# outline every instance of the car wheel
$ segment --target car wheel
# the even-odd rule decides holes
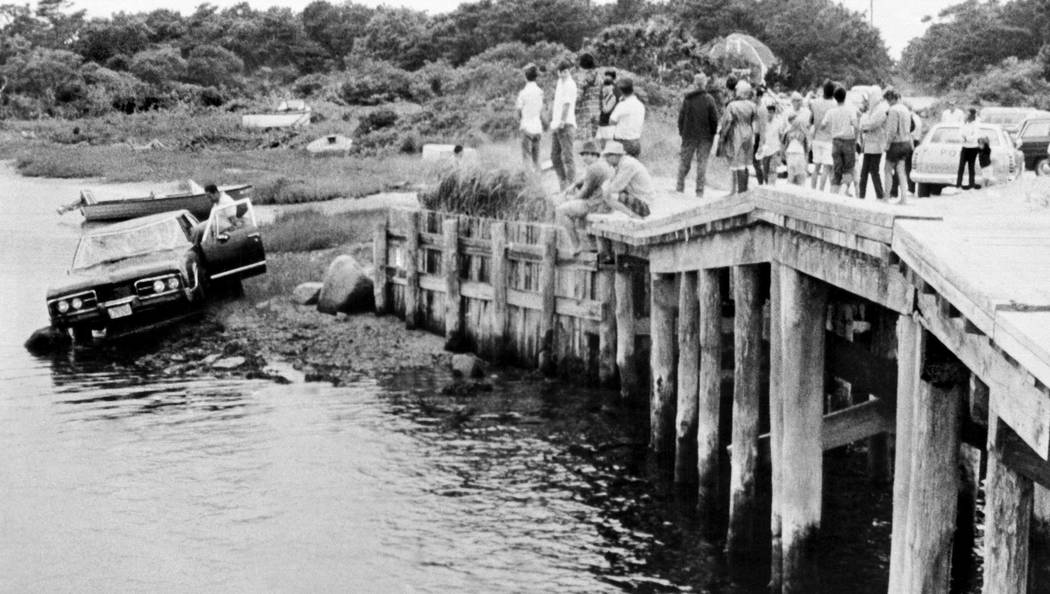
[[[73,326],[70,328],[75,345],[86,345],[91,343],[93,339],[91,328],[86,326]]]
[[[1037,175],[1044,176],[1050,176],[1050,159],[1043,159],[1036,163],[1035,170]]]
[[[936,184],[929,184],[929,190],[930,194],[936,196],[940,196],[944,187],[944,186]]]
[[[916,184],[916,196],[920,198],[928,198],[930,195],[930,188],[929,184],[921,182]]]

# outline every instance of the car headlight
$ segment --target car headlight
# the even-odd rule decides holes
[[[57,303],[57,309],[60,313],[64,313],[68,312],[70,308],[70,304],[64,300],[62,300]]]
[[[159,279],[152,282],[152,288],[155,293],[160,293],[164,291],[166,286],[164,280]]]
[[[71,305],[74,310],[78,310],[82,308],[83,306],[83,302],[81,298],[77,297],[78,298],[73,298],[71,301]]]
[[[167,286],[169,290],[173,290],[178,288],[180,283],[178,277],[170,277],[167,282]]]

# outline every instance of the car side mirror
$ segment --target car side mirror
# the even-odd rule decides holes
[[[221,233],[216,236],[217,241],[221,243],[225,243],[226,242],[230,239],[230,235],[226,233]]]

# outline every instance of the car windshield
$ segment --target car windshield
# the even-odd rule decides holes
[[[1002,125],[1008,127],[1012,126],[1017,127],[1026,117],[1028,112],[997,112],[999,113],[982,114],[980,119],[986,123]]]
[[[944,126],[934,129],[928,142],[939,144],[962,144],[961,128],[956,126]],[[1002,145],[1002,138],[998,129],[992,128],[979,127],[978,130],[980,135],[988,138],[990,146],[995,147]]]
[[[190,242],[182,226],[176,217],[153,222],[136,227],[110,232],[104,232],[88,235],[81,238],[74,257],[73,269],[81,269],[103,263],[116,261],[143,254],[189,246]]]

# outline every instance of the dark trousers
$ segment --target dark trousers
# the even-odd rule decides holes
[[[713,143],[713,139],[683,139],[682,143],[676,189],[684,192],[685,179],[689,172],[695,155],[697,169],[695,190],[698,195],[703,193],[706,183],[706,173],[707,163]]]
[[[551,153],[551,161],[562,188],[575,181],[575,155],[573,149],[573,143],[575,135],[575,126],[562,126],[552,132]]]
[[[975,172],[976,160],[980,151],[980,147],[963,147],[961,150],[957,175],[957,181],[956,186],[965,189],[973,188],[975,184]],[[968,167],[969,171],[968,176],[968,185],[962,186],[964,167]]]
[[[754,168],[756,176],[756,180],[759,185],[765,184],[767,180],[766,179],[765,171],[756,154],[761,143],[761,136],[756,134],[754,144],[753,162],[752,164]]]
[[[864,153],[863,155],[859,186],[859,198],[865,198],[868,178],[870,174],[875,190],[876,196],[879,200],[884,198],[883,186],[880,173],[881,153],[873,154]]]

